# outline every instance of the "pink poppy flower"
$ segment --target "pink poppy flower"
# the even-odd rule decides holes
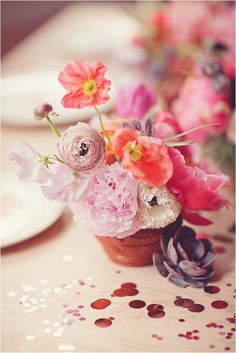
[[[200,211],[213,211],[228,205],[227,201],[219,195],[219,189],[228,181],[228,177],[220,173],[208,173],[196,166],[194,167],[187,166],[184,157],[178,150],[172,148],[168,151],[173,164],[173,174],[168,182],[167,187],[172,191],[183,208],[183,214],[188,221],[197,224],[209,224],[209,221],[202,217],[197,213]]]
[[[137,196],[138,184],[131,174],[122,168],[119,163],[114,163],[114,164],[100,169],[87,177],[89,181],[89,186],[86,193],[85,192],[80,202],[72,204],[70,206],[75,216],[75,220],[89,227],[90,231],[97,235],[104,236],[108,236],[120,238],[133,234],[141,229],[141,223],[138,216],[138,207]]]
[[[180,91],[179,96],[173,103],[172,108],[173,114],[177,121],[183,132],[204,124],[218,123],[220,124],[207,129],[202,129],[188,135],[188,138],[204,142],[209,135],[213,133],[220,133],[226,130],[229,120],[229,108],[226,97],[219,92],[215,91],[210,78],[202,76],[203,77],[196,78],[190,77],[186,79]]]
[[[90,64],[85,61],[75,60],[68,64],[59,75],[58,80],[62,85],[69,93],[64,96],[62,100],[63,106],[67,108],[82,108],[88,106],[94,106],[106,103],[110,98],[108,93],[110,89],[110,81],[104,78],[105,73],[107,68],[103,63],[97,62]]]
[[[150,108],[155,104],[156,100],[153,92],[146,87],[142,84],[135,83],[130,85],[124,86],[120,88],[117,95],[116,106],[116,113],[119,117],[128,118],[135,118],[141,121]]]
[[[124,168],[130,171],[134,176],[138,180],[149,185],[160,187],[166,184],[172,175],[173,169],[172,163],[168,153],[168,148],[163,144],[162,140],[151,137],[141,136],[138,132],[128,128],[124,128],[117,131],[112,138],[112,146],[115,156],[121,161]]]
[[[88,181],[84,177],[77,174],[73,174],[72,170],[67,166],[61,163],[57,163],[50,166],[50,178],[47,184],[41,186],[42,191],[45,197],[52,201],[55,200],[68,203],[73,202],[78,202],[84,193],[87,189],[88,185]]]
[[[27,182],[35,182],[43,184],[47,182],[49,178],[49,172],[47,168],[40,162],[40,154],[33,149],[27,142],[21,140],[16,144],[10,154],[10,159],[16,161],[18,165],[17,175],[20,181]]]

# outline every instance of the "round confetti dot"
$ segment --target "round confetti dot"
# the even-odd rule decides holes
[[[84,306],[82,305],[78,305],[79,310],[80,309],[84,308]]]
[[[147,304],[143,301],[141,300],[134,300],[130,302],[129,301],[129,306],[135,309],[139,309],[145,307],[146,305]]]
[[[151,310],[148,312],[148,316],[152,318],[163,318],[161,317],[165,316],[165,312],[163,310],[153,309],[155,310]]]
[[[50,281],[49,280],[45,278],[40,280],[41,284],[46,284]]]
[[[49,328],[46,328],[42,331],[47,334],[52,332],[53,331]]]
[[[185,322],[185,319],[180,319],[177,321],[181,322]]]
[[[211,294],[215,294],[220,292],[220,288],[216,286],[208,286],[204,288],[204,291],[207,293]]]
[[[84,317],[80,317],[79,320],[81,321],[85,321],[87,319]]]
[[[43,320],[42,323],[43,325],[47,325],[51,322],[48,320]]]
[[[213,301],[211,304],[212,307],[216,309],[226,309],[224,308],[228,307],[228,303],[222,300],[215,300],[217,301]]]
[[[27,335],[25,338],[25,339],[30,341],[34,340],[34,336],[32,335]]]
[[[72,255],[66,254],[68,255],[64,255],[63,258],[63,260],[66,262],[71,262],[73,258]]]
[[[199,304],[193,304],[192,306],[188,307],[188,309],[189,311],[198,313],[203,311],[205,308],[203,305]]]
[[[11,297],[15,297],[16,295],[16,293],[12,291],[10,292],[8,292],[8,296]]]

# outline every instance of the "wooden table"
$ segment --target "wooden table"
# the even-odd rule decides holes
[[[216,273],[210,284],[220,288],[220,293],[210,294],[200,289],[189,288],[183,289],[177,287],[158,275],[156,269],[151,266],[140,268],[129,268],[120,266],[110,262],[97,240],[80,226],[73,222],[69,213],[65,212],[55,224],[34,238],[6,249],[2,251],[2,351],[9,352],[115,352],[119,351],[126,352],[205,352],[234,351],[233,338],[227,338],[229,332],[233,334],[234,290],[234,234],[229,231],[234,219],[234,204],[230,210],[224,209],[211,215],[215,222],[213,226],[202,228],[198,230],[212,236],[212,240],[217,250]],[[62,23],[56,17],[30,37],[3,60],[3,75],[24,70],[34,71],[38,67],[43,70],[52,66],[60,67],[62,58],[53,52],[42,60],[38,55],[46,32],[49,38],[55,41],[59,39],[55,34],[55,23]],[[23,138],[43,152],[51,150],[56,142],[47,128],[16,128],[2,127],[2,162],[5,169],[14,169],[8,158],[9,150],[19,138]],[[145,301],[146,305],[157,303],[164,306],[165,316],[161,318],[150,318],[146,307],[135,309],[131,308],[128,303],[137,299]],[[193,313],[184,308],[173,305],[177,295],[192,300],[205,306],[205,310],[199,313]],[[139,291],[138,295],[131,297],[111,297],[112,292],[125,282],[132,282],[136,284]],[[89,304],[100,298],[110,299],[112,304],[103,310],[94,310]],[[73,22],[74,7],[69,7],[66,12],[57,15],[64,19],[63,26],[68,32],[68,25]],[[96,319],[114,317],[111,327],[102,328],[95,325]],[[210,303],[215,300],[222,300],[228,303],[227,308],[219,310],[213,308]],[[225,193],[233,203],[233,189],[225,189]],[[184,337],[187,331],[192,332],[192,339]],[[26,60],[30,50],[33,58]],[[114,6],[110,10],[114,15]]]

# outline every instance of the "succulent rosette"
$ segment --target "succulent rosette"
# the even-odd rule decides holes
[[[207,281],[214,274],[213,265],[215,258],[215,254],[211,243],[206,239],[196,239],[196,234],[194,230],[186,226],[182,226],[176,231],[171,231],[171,229],[166,228],[161,236],[161,246],[163,253],[161,254],[155,253],[153,256],[153,261],[159,273],[164,277],[170,276],[168,280],[182,287],[192,286],[201,288],[207,285]]]
[[[103,139],[96,129],[91,128],[88,124],[80,122],[76,125],[70,127],[63,132],[59,140],[57,145],[60,156],[65,163],[74,171],[88,173],[102,166],[104,162],[105,158],[105,143]]]

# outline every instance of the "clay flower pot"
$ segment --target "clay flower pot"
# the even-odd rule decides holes
[[[161,253],[160,240],[161,234],[168,229],[171,232],[175,231],[181,226],[182,220],[180,216],[175,222],[164,228],[158,229],[144,229],[140,230],[134,234],[129,236],[122,239],[119,239],[115,237],[103,236],[96,236],[102,245],[104,250],[112,261],[122,265],[134,267],[139,267],[154,264],[152,259],[153,253]]]

